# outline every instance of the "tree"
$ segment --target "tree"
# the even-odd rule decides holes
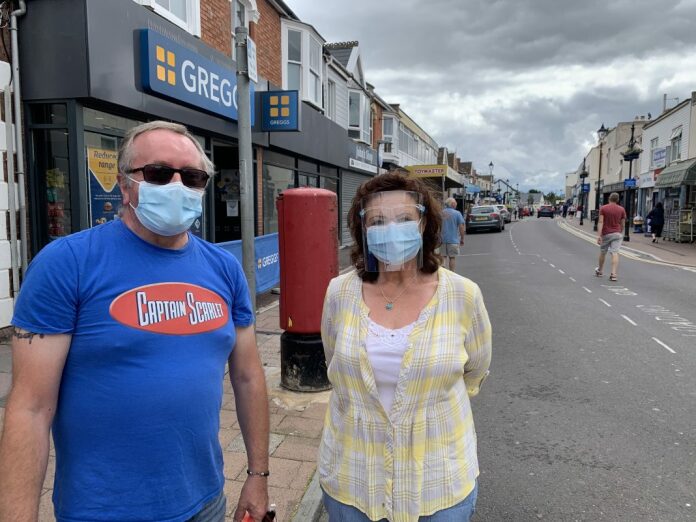
[[[548,203],[555,204],[556,201],[558,197],[555,193],[556,192],[551,191],[545,195],[545,198]]]
[[[541,191],[536,189],[531,189],[527,192],[531,194],[541,193]]]

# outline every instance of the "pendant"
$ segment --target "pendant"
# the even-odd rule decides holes
[[[387,303],[385,307],[387,311],[391,311],[393,308],[393,303],[389,302],[391,303]]]

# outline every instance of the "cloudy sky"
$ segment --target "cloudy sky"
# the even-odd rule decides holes
[[[313,25],[327,41],[359,40],[367,79],[389,103],[399,103],[438,143],[456,151],[462,159],[473,161],[476,168],[487,173],[489,161],[495,164],[494,174],[519,184],[521,189],[563,190],[565,172],[574,171],[596,139],[596,131],[603,122],[608,127],[652,112],[653,118],[661,113],[663,94],[683,100],[696,90],[696,0],[428,0],[285,0],[302,20]]]

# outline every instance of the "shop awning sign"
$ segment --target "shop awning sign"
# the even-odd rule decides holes
[[[179,101],[235,121],[238,117],[236,71],[232,68],[212,61],[150,29],[140,30],[141,74],[142,87],[148,92]],[[254,84],[250,83],[251,114],[252,126],[254,118]]]

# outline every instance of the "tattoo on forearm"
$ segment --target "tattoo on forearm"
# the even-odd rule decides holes
[[[12,336],[17,339],[28,339],[30,345],[32,342],[34,337],[38,335],[41,340],[45,337],[43,333],[36,334],[38,333],[29,332],[15,327],[14,326]]]

